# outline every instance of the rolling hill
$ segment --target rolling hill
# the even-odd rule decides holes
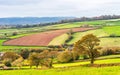
[[[15,25],[28,24],[38,24],[43,23],[56,22],[66,19],[70,19],[74,17],[10,17],[8,18],[0,18],[0,25]]]

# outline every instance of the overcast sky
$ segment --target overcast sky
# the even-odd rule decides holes
[[[120,15],[120,0],[0,0],[0,17],[53,17],[58,16],[56,17],[65,16],[72,16],[70,17],[74,16],[77,17],[87,16],[87,17],[103,15],[115,14]]]

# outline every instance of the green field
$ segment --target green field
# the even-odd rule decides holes
[[[106,21],[88,21],[84,22],[78,22],[68,23],[55,25],[51,26],[57,29],[70,28],[79,27],[83,25],[87,25],[85,24],[91,25],[91,26],[104,24]]]
[[[2,71],[1,70],[0,75],[54,75],[52,74],[57,75],[120,75],[120,67],[118,66],[113,66],[115,67],[110,67],[96,68],[88,67],[90,68],[86,67],[82,67],[68,68],[58,69],[44,70],[22,70],[8,71]]]
[[[110,26],[108,27],[104,27],[103,30],[104,31],[109,35],[112,34],[119,36],[120,36],[120,26]]]
[[[112,47],[116,47],[114,46],[120,47],[120,38],[103,38],[99,39],[101,40],[101,46]]]
[[[53,39],[49,44],[50,45],[60,45],[64,43],[66,43],[64,42],[68,39],[68,35],[66,34],[62,34],[64,35],[61,35]],[[64,37],[64,38],[63,39],[63,37]]]
[[[105,25],[111,25],[109,26],[114,25],[119,25],[120,23],[120,19],[112,19],[110,20],[103,20],[91,21],[77,22],[73,22],[69,23],[59,24],[51,26],[48,27],[50,28],[61,29],[66,28],[70,28],[79,27],[83,25],[97,26],[98,25],[102,26]]]
[[[103,57],[107,59],[102,60],[97,60],[96,59],[95,64],[107,64],[116,63],[120,63],[120,58],[111,59],[109,56],[108,58],[106,57]],[[59,64],[55,64],[54,67],[66,67],[77,66],[81,65],[90,64],[90,62],[89,61],[85,61],[83,62],[79,62],[71,63]],[[112,56],[111,55],[111,57],[112,57]]]
[[[68,44],[72,44],[77,41],[81,39],[82,36],[89,34],[93,34],[99,37],[108,36],[108,34],[106,34],[102,29],[98,29],[96,30],[92,30],[84,32],[77,32],[72,35],[73,36],[73,40],[72,38],[68,43]]]

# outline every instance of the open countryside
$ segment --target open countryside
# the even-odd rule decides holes
[[[71,63],[58,63],[57,60],[60,60],[59,57],[56,58],[52,61],[56,64],[52,64],[54,68],[49,70],[50,69],[44,70],[35,70],[35,65],[31,70],[29,66],[22,66],[21,68],[21,70],[10,71],[4,71],[0,72],[1,75],[5,75],[3,74],[9,75],[9,72],[14,75],[15,74],[18,72],[21,72],[20,75],[24,74],[29,75],[29,74],[33,75],[36,73],[37,74],[41,74],[45,75],[50,74],[64,74],[62,75],[71,74],[71,75],[78,74],[76,75],[81,74],[86,75],[87,70],[88,70],[91,68],[91,71],[94,71],[89,73],[91,74],[101,75],[105,73],[108,74],[109,74],[109,69],[110,71],[113,67],[115,70],[110,74],[119,74],[119,70],[120,56],[119,54],[115,55],[117,51],[118,52],[119,52],[120,46],[120,40],[119,36],[120,32],[119,33],[120,26],[117,24],[116,26],[115,24],[118,23],[119,19],[113,19],[111,20],[101,20],[101,23],[100,21],[82,22],[68,24],[68,23],[58,25],[59,27],[60,26],[67,25],[68,28],[66,29],[62,29],[58,27],[57,26],[57,25],[50,26],[48,26],[42,28],[46,28],[46,30],[45,32],[37,31],[36,32],[34,31],[31,33],[27,32],[27,33],[23,31],[23,33],[19,32],[18,31],[17,35],[11,35],[14,32],[9,33],[5,32],[10,36],[6,36],[2,34],[5,39],[1,38],[1,44],[2,52],[10,52],[8,51],[19,52],[29,50],[28,52],[35,51],[33,50],[41,51],[43,48],[46,52],[47,47],[49,51],[52,46],[53,51],[55,50],[54,47],[55,46],[61,46],[65,44],[72,45],[84,36],[88,34],[93,34],[99,38],[100,40],[100,46],[104,48],[103,49],[99,51],[101,51],[100,57],[97,57],[94,65],[91,67],[88,67],[90,62],[89,63],[89,58],[88,56],[80,55],[79,60],[70,62]],[[22,65],[30,65],[28,59],[24,59],[26,60],[22,61]],[[61,50],[66,51],[66,49],[62,49],[65,47],[63,46],[62,48],[58,48],[56,51],[60,49]],[[54,26],[56,27],[55,30],[51,29],[49,29]],[[2,29],[3,31],[5,30],[9,32],[9,30],[7,29]],[[79,72],[79,70],[83,70],[83,72]],[[71,27],[71,24],[73,24],[73,27]],[[21,29],[17,31],[24,30],[22,29]],[[79,26],[76,28],[77,24]],[[16,67],[18,66],[14,67],[12,68],[18,68]],[[41,68],[41,66],[40,66],[37,68]],[[69,37],[73,37],[70,39],[69,38]],[[26,71],[30,71],[31,72],[26,72]],[[105,22],[107,23],[103,23],[103,21]],[[69,39],[68,41],[65,40]],[[109,50],[110,48],[110,51],[106,51]],[[111,24],[113,24],[115,25],[111,25]],[[47,31],[47,28],[48,30],[50,31]],[[96,68],[97,66],[98,68],[98,69]],[[64,71],[61,70],[64,69]],[[74,26],[75,24],[75,28]],[[36,43],[35,41],[36,39]],[[5,46],[5,50],[4,48]],[[34,71],[35,73],[33,73]],[[114,20],[116,21],[113,21]],[[111,22],[112,21],[114,22]],[[30,38],[32,39],[29,39]],[[14,50],[15,49],[17,50]]]
[[[91,1],[85,0],[0,0],[0,56],[0,75],[120,75],[120,13],[119,9],[120,5],[120,0],[89,0]]]

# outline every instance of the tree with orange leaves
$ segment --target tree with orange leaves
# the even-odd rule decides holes
[[[81,54],[82,53],[83,54],[87,54],[91,60],[91,64],[94,64],[95,56],[96,58],[99,54],[99,51],[98,50],[102,48],[100,47],[99,46],[100,42],[99,37],[98,39],[95,35],[91,34],[89,34],[84,36],[80,39],[82,40],[77,41],[74,45],[73,51],[76,51]]]

